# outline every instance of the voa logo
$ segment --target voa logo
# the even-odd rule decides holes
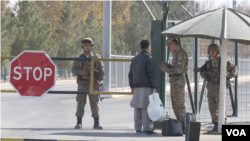
[[[236,140],[237,141],[237,140],[242,141],[250,141],[248,135],[249,137],[250,129],[250,125],[222,125],[222,141]]]
[[[246,136],[246,133],[244,129],[239,130],[237,129],[226,129],[227,135],[229,136],[233,135],[234,136]]]

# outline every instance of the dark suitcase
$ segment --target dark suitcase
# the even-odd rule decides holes
[[[188,141],[199,141],[200,135],[200,131],[201,123],[199,122],[194,122],[190,121],[190,126],[188,138]]]
[[[175,119],[168,118],[168,119],[163,122],[162,131],[162,135],[165,136],[181,136],[183,135],[182,126],[181,122]]]

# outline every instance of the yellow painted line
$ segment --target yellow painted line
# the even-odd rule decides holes
[[[1,56],[1,59],[12,59],[16,56]]]
[[[24,141],[29,139],[18,139],[18,138],[1,138],[0,140],[2,141]],[[57,140],[57,141],[78,141],[78,140]],[[34,140],[38,140],[38,139],[34,139]],[[46,139],[43,140],[46,141]],[[30,140],[30,139],[29,140]],[[48,139],[49,140],[49,139]]]
[[[5,89],[1,90],[1,92],[14,93],[16,93],[16,90],[3,90]]]
[[[24,141],[28,139],[24,139],[12,138],[1,138],[0,140],[3,141]],[[56,140],[59,141],[79,141],[77,140]],[[35,139],[33,140],[37,140],[39,139]],[[43,140],[46,141],[46,139]],[[29,140],[30,140],[30,139],[29,138]]]
[[[10,138],[1,138],[1,141],[24,141],[24,139],[20,139]]]

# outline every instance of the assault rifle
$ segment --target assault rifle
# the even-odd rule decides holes
[[[195,67],[194,70],[196,72],[206,72],[206,78],[209,77],[210,77],[210,78],[213,84],[214,83],[215,83],[214,79],[215,77],[219,78],[220,76],[220,74],[213,72],[207,69],[207,64],[209,61],[205,63],[201,68]],[[230,81],[230,79],[228,75],[226,76],[226,80]]]
[[[103,90],[101,88],[102,84],[99,84],[97,80],[95,79],[95,75],[94,78],[94,89],[98,91],[99,91]],[[90,66],[89,62],[85,61],[83,61],[83,63],[86,68],[89,75],[90,77]],[[89,86],[90,82],[90,78],[86,81],[85,86]],[[101,102],[104,98],[101,98],[99,94],[99,98]]]
[[[220,77],[218,73],[213,72],[209,70],[206,72],[206,75],[208,78],[209,76],[212,82],[212,83],[216,83],[215,82],[214,78],[216,77],[219,78]]]
[[[90,75],[90,65],[88,61],[82,61],[87,70],[89,77]],[[100,86],[96,79],[95,80],[95,75],[94,77],[94,88],[99,91],[100,91]],[[90,78],[86,81],[85,86],[89,86],[90,82]]]

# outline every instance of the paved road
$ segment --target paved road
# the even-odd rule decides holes
[[[22,97],[15,93],[1,93],[1,138],[15,138],[38,139],[47,139],[82,140],[161,140],[184,141],[185,136],[179,137],[163,137],[160,130],[155,130],[159,134],[150,136],[144,135],[135,135],[135,132],[133,128],[133,110],[129,105],[132,96],[127,96],[110,99],[106,99],[99,104],[101,117],[100,118],[100,122],[104,129],[105,130],[93,130],[93,118],[91,118],[91,113],[89,104],[85,107],[86,113],[83,119],[83,129],[79,130],[72,129],[76,123],[76,117],[74,116],[76,108],[75,95],[47,94],[40,98],[28,97]],[[201,141],[217,141],[221,139],[221,135],[206,135],[201,133]],[[68,89],[67,86],[56,86],[55,89],[62,89],[60,90]],[[74,89],[71,85],[68,87],[72,87],[72,91]]]

